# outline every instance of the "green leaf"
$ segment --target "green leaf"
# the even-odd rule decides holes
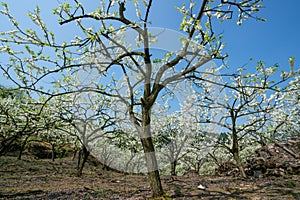
[[[153,63],[161,63],[162,61],[162,59],[158,58],[156,59],[155,60],[154,58]]]
[[[8,4],[4,2],[1,2],[1,5],[6,8],[8,8]]]
[[[295,59],[295,58],[296,57],[292,56],[290,58],[289,56],[288,62],[291,64],[289,65],[294,65]]]
[[[40,13],[40,9],[38,5],[35,9],[36,14],[37,13]]]
[[[53,14],[59,14],[59,12],[58,8],[54,8],[52,11]]]

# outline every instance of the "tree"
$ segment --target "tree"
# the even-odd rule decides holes
[[[2,155],[9,151],[11,146],[14,144],[18,147],[19,153],[18,159],[21,159],[22,154],[27,144],[34,141],[43,141],[51,144],[52,148],[52,158],[54,161],[55,155],[55,145],[66,140],[62,135],[55,131],[55,126],[62,121],[57,120],[55,112],[57,112],[56,107],[50,104],[45,107],[43,98],[39,99],[35,99],[28,94],[17,90],[12,88],[2,93],[4,98],[0,98],[0,117],[1,131],[0,135],[1,139],[1,146],[0,155]]]
[[[63,120],[60,115],[62,107],[64,103],[56,99],[51,99],[45,106],[43,99],[41,105],[43,108],[39,114],[40,118],[40,125],[43,129],[34,133],[35,137],[30,140],[35,141],[42,142],[50,144],[52,151],[52,160],[54,161],[57,156],[64,156],[62,152],[57,153],[62,148],[67,146],[71,146],[75,147],[76,142],[76,138],[70,134],[66,134],[65,130],[69,130],[72,128],[69,123]],[[38,107],[35,108],[39,111]]]
[[[173,111],[175,106],[173,102],[169,105],[170,98],[164,105],[156,105],[156,109],[151,113],[153,114],[152,121],[153,129],[152,129],[155,147],[159,154],[158,156],[162,164],[165,159],[170,167],[170,171],[171,175],[176,176],[177,174],[177,167],[180,163],[181,167],[187,164],[182,162],[189,156],[191,158],[197,157],[198,153],[204,156],[204,152],[200,150],[199,146],[204,146],[203,140],[206,138],[202,131],[206,129],[202,127],[197,122],[197,114],[201,112],[199,107],[194,104],[197,100],[196,92],[190,86],[192,85],[185,86],[185,84],[181,84],[175,89],[177,90],[175,99],[180,100],[179,110]],[[184,91],[184,97],[179,94]],[[185,169],[180,169],[181,173],[183,173]],[[199,149],[195,149],[197,145]]]
[[[109,114],[108,109],[111,105],[109,100],[104,96],[100,94],[91,93],[87,92],[83,92],[78,94],[67,95],[61,96],[58,102],[60,104],[59,109],[61,110],[56,112],[56,117],[64,123],[63,127],[56,126],[56,129],[62,131],[66,133],[70,136],[76,137],[81,144],[81,149],[79,153],[78,160],[78,170],[77,175],[81,176],[85,164],[92,150],[99,140],[103,140],[107,137],[109,133],[115,132],[114,124],[115,124],[113,116]]]
[[[153,197],[159,197],[163,194],[151,131],[151,109],[159,95],[164,92],[166,87],[188,78],[196,78],[205,82],[205,77],[200,68],[213,59],[221,59],[225,57],[221,51],[224,45],[221,41],[221,35],[215,35],[213,27],[214,18],[218,18],[222,21],[232,19],[234,11],[239,12],[238,19],[238,26],[244,20],[250,17],[256,12],[262,7],[261,0],[237,1],[214,1],[204,0],[199,4],[190,0],[188,7],[184,5],[176,8],[183,16],[182,21],[178,23],[180,30],[184,35],[180,38],[181,44],[180,49],[167,51],[165,55],[155,56],[151,49],[151,44],[155,43],[157,32],[151,32],[150,25],[152,5],[153,1],[102,1],[96,9],[90,12],[80,1],[74,0],[73,3],[63,3],[52,12],[59,17],[59,25],[74,23],[81,32],[80,36],[76,35],[74,40],[58,44],[54,33],[49,30],[40,15],[41,10],[38,6],[34,12],[27,14],[37,26],[37,29],[31,29],[23,30],[10,12],[7,4],[2,3],[4,9],[0,12],[9,18],[15,30],[1,33],[2,51],[10,55],[10,62],[7,67],[1,66],[6,76],[21,88],[27,89],[47,95],[50,99],[61,93],[66,93],[86,91],[92,91],[119,99],[119,103],[125,104],[131,120],[139,134],[145,156],[148,169],[148,175]],[[41,81],[47,77],[53,77],[53,74],[58,73],[62,76],[79,68],[93,70],[98,73],[98,81],[83,86],[79,89],[64,90],[64,84],[75,85],[62,78],[64,82],[60,82],[61,88],[53,93],[41,85]],[[123,76],[126,87],[126,94],[121,94],[117,82]],[[137,38],[135,44],[126,44],[125,34],[130,30],[130,35]],[[129,15],[127,9],[133,6],[136,10],[136,16]],[[97,22],[94,29],[84,20],[91,20]],[[16,76],[12,75],[11,67],[15,69]],[[109,77],[109,83],[105,77]],[[13,78],[18,76],[19,80]]]
[[[184,148],[189,137],[189,135],[185,132],[186,131],[181,129],[180,124],[180,118],[177,116],[173,114],[174,115],[169,115],[164,118],[159,119],[159,124],[162,125],[154,128],[159,129],[157,133],[156,132],[157,136],[155,138],[155,132],[154,135],[154,140],[158,150],[158,146],[162,154],[166,156],[169,162],[171,175],[176,176],[176,169],[179,159],[187,152],[184,152]],[[164,120],[163,122],[160,120]]]
[[[240,153],[247,145],[241,143],[246,141],[246,138],[252,138],[252,143],[255,138],[263,137],[266,133],[263,131],[270,122],[271,120],[271,113],[275,110],[283,106],[278,105],[277,99],[280,92],[283,93],[287,92],[286,86],[284,86],[284,83],[293,78],[296,73],[287,76],[283,76],[277,81],[272,80],[273,77],[278,68],[276,66],[266,67],[263,62],[258,62],[255,74],[245,74],[244,69],[240,68],[237,76],[232,78],[231,85],[224,89],[224,98],[213,99],[209,92],[202,96],[199,106],[206,108],[210,114],[215,108],[222,112],[222,116],[218,121],[214,120],[209,116],[202,121],[198,120],[202,123],[209,123],[214,124],[220,127],[222,132],[220,134],[218,143],[231,153],[238,167],[242,177],[246,178],[246,174],[240,157]],[[284,74],[288,74],[287,72],[283,72]]]
[[[20,99],[15,96],[11,91],[11,89],[1,86],[0,89],[0,122],[1,126],[0,133],[1,142],[0,151],[0,156],[4,155],[9,149],[12,144],[20,137],[22,132],[19,132],[17,128],[16,128],[18,124],[17,123],[18,120],[16,116],[15,118],[16,111],[20,106]]]
[[[1,88],[0,107],[0,122],[1,126],[0,133],[1,140],[0,153],[1,156],[8,152],[10,148],[13,144],[20,146],[20,151],[18,159],[21,159],[22,152],[24,148],[29,137],[33,135],[35,131],[40,130],[39,123],[39,116],[34,112],[34,108],[39,104],[27,95],[19,91],[12,88],[8,89],[3,87]],[[32,115],[28,114],[31,113]]]
[[[101,155],[101,161],[107,160],[107,156],[104,155],[110,153],[110,159],[112,160],[109,164],[110,168],[114,168],[118,171],[121,171],[125,173],[134,174],[141,174],[145,173],[145,169],[143,163],[140,161],[143,160],[142,147],[140,143],[139,138],[136,133],[135,127],[131,126],[128,126],[128,124],[122,123],[117,126],[121,127],[111,135],[111,138],[114,138],[104,142],[105,143],[109,143],[112,145],[106,145],[110,151],[104,151]],[[102,145],[105,146],[105,144]]]
[[[267,132],[269,133],[268,138],[272,140],[286,140],[290,138],[298,137],[300,136],[300,132],[299,128],[300,124],[299,100],[300,94],[299,95],[300,87],[300,83],[299,76],[297,76],[289,82],[286,88],[287,91],[278,93],[278,106],[271,114],[271,123],[268,123]]]

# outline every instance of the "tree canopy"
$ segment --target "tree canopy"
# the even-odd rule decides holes
[[[61,3],[53,11],[53,15],[58,18],[58,24],[66,28],[73,27],[77,32],[71,36],[65,36],[65,40],[60,41],[60,33],[56,33],[51,30],[42,17],[42,10],[38,7],[27,15],[35,26],[26,28],[18,22],[10,11],[8,4],[2,3],[3,8],[0,12],[11,22],[12,30],[0,32],[1,52],[10,58],[8,62],[0,66],[6,77],[20,89],[40,97],[40,114],[52,100],[58,99],[70,108],[69,113],[61,117],[75,116],[76,112],[74,108],[83,110],[79,115],[86,114],[87,118],[101,114],[103,118],[95,124],[88,124],[88,120],[76,117],[73,126],[84,136],[81,128],[89,126],[102,133],[108,119],[110,125],[130,122],[138,136],[142,146],[147,168],[148,175],[153,197],[164,196],[153,138],[154,133],[153,110],[160,99],[165,98],[164,102],[176,95],[175,91],[192,89],[197,91],[206,92],[208,96],[212,96],[211,90],[216,86],[237,92],[226,100],[231,110],[236,115],[242,108],[229,105],[238,101],[243,105],[248,106],[254,99],[259,104],[250,106],[265,107],[258,102],[267,101],[260,92],[273,91],[281,91],[281,84],[296,77],[299,72],[294,69],[294,57],[289,60],[291,68],[291,72],[283,72],[279,84],[273,84],[269,79],[275,68],[266,68],[258,63],[257,70],[263,76],[249,75],[254,80],[246,79],[244,83],[241,75],[237,73],[228,73],[226,64],[219,66],[213,65],[213,60],[225,61],[228,55],[223,50],[225,43],[222,38],[222,33],[215,32],[215,27],[220,22],[232,20],[239,26],[247,19],[265,20],[257,15],[258,11],[263,8],[262,0],[235,1],[221,0],[186,1],[174,7],[181,14],[182,18],[178,25],[178,30],[173,31],[162,28],[151,28],[151,13],[153,1],[139,0],[130,1],[116,0],[102,1],[92,4],[96,6],[91,9],[88,3],[75,0]],[[68,102],[70,95],[85,95],[91,103],[76,107],[74,99]],[[163,46],[163,41],[169,40],[167,46]],[[78,127],[79,121],[84,123],[83,127]],[[259,112],[246,110],[255,115]],[[189,86],[180,88],[182,83]],[[178,159],[179,154],[171,159]],[[108,133],[114,130],[108,128]],[[168,137],[173,137],[170,131]],[[225,81],[220,81],[221,76]],[[250,122],[251,127],[255,124]],[[241,131],[247,130],[242,127]],[[82,137],[83,141],[88,138]]]

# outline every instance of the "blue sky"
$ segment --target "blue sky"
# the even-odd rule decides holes
[[[300,5],[300,1],[292,0],[288,0],[282,1],[278,0],[264,1],[265,8],[260,11],[259,15],[267,19],[267,22],[256,21],[251,19],[247,21],[241,26],[237,26],[233,20],[222,24],[216,24],[217,29],[223,32],[226,45],[224,51],[229,53],[228,63],[233,70],[249,62],[249,58],[254,58],[253,62],[247,65],[248,68],[255,68],[255,61],[263,60],[268,65],[279,64],[281,69],[289,69],[288,59],[291,55],[296,57],[296,68],[299,68],[300,56],[300,41],[299,37],[300,33],[300,24],[298,20],[300,19],[300,12],[298,12]],[[26,20],[26,12],[31,10],[37,5],[41,6],[42,14],[50,28],[59,32],[62,38],[70,34],[73,38],[74,30],[69,26],[59,26],[56,21],[56,17],[51,16],[52,8],[56,6],[58,1],[52,0],[28,0],[24,1],[6,0],[17,19],[23,27],[27,26],[28,20]],[[176,4],[180,6],[182,1],[178,0],[166,0],[162,1],[155,0],[153,3],[153,9],[151,12],[151,18],[154,26],[166,27],[177,30],[182,16],[173,8]],[[0,31],[9,29],[6,19],[0,16],[1,24]],[[0,74],[0,84],[4,82]],[[3,56],[0,57],[3,65]]]
[[[224,27],[224,39],[228,45],[226,49],[230,54],[229,60],[233,68],[245,64],[250,57],[254,58],[254,60],[261,60],[265,61],[267,65],[271,65],[275,63],[279,63],[280,67],[287,70],[289,69],[288,59],[291,55],[296,57],[296,67],[299,68],[300,58],[300,25],[299,21],[300,17],[300,13],[298,9],[300,5],[300,1],[288,0],[283,1],[277,0],[265,1],[265,7],[260,14],[260,15],[268,20],[265,22],[258,22],[254,20],[249,20],[240,27],[236,26],[232,26]]]
[[[221,32],[223,32],[224,37],[223,39],[226,43],[224,50],[229,53],[228,64],[234,69],[240,67],[249,62],[249,58],[254,58],[254,62],[247,64],[248,68],[255,68],[255,61],[263,60],[268,65],[272,65],[278,63],[282,69],[289,69],[288,59],[291,55],[296,57],[296,67],[299,68],[300,58],[300,21],[299,23],[300,15],[299,9],[300,5],[300,1],[290,0],[282,1],[278,0],[263,1],[264,7],[259,13],[259,16],[267,19],[266,23],[252,19],[244,22],[242,26],[237,26],[234,20],[228,21],[221,24],[215,24],[216,28]],[[180,19],[180,15],[176,16],[172,13],[166,13],[165,7],[172,9],[173,5],[169,3],[164,4],[164,6],[160,6],[162,1],[155,3],[154,4],[156,11],[154,19],[160,20],[159,25],[163,26],[164,24],[170,28],[176,28]],[[162,14],[165,18],[161,19]]]

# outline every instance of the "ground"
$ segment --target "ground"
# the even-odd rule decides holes
[[[70,158],[58,159],[53,162],[47,159],[35,159],[29,156],[24,156],[21,161],[14,157],[5,156],[0,158],[0,199],[147,199],[150,195],[147,177],[140,175],[126,175],[109,171],[104,171],[100,168],[88,163],[84,170],[82,177],[76,177],[76,162]],[[300,199],[300,175],[277,177],[251,178],[245,180],[238,178],[231,177],[201,176],[192,173],[185,176],[171,177],[173,176],[162,176],[163,187],[171,199],[258,199]],[[206,188],[204,189],[197,188],[200,184]]]

